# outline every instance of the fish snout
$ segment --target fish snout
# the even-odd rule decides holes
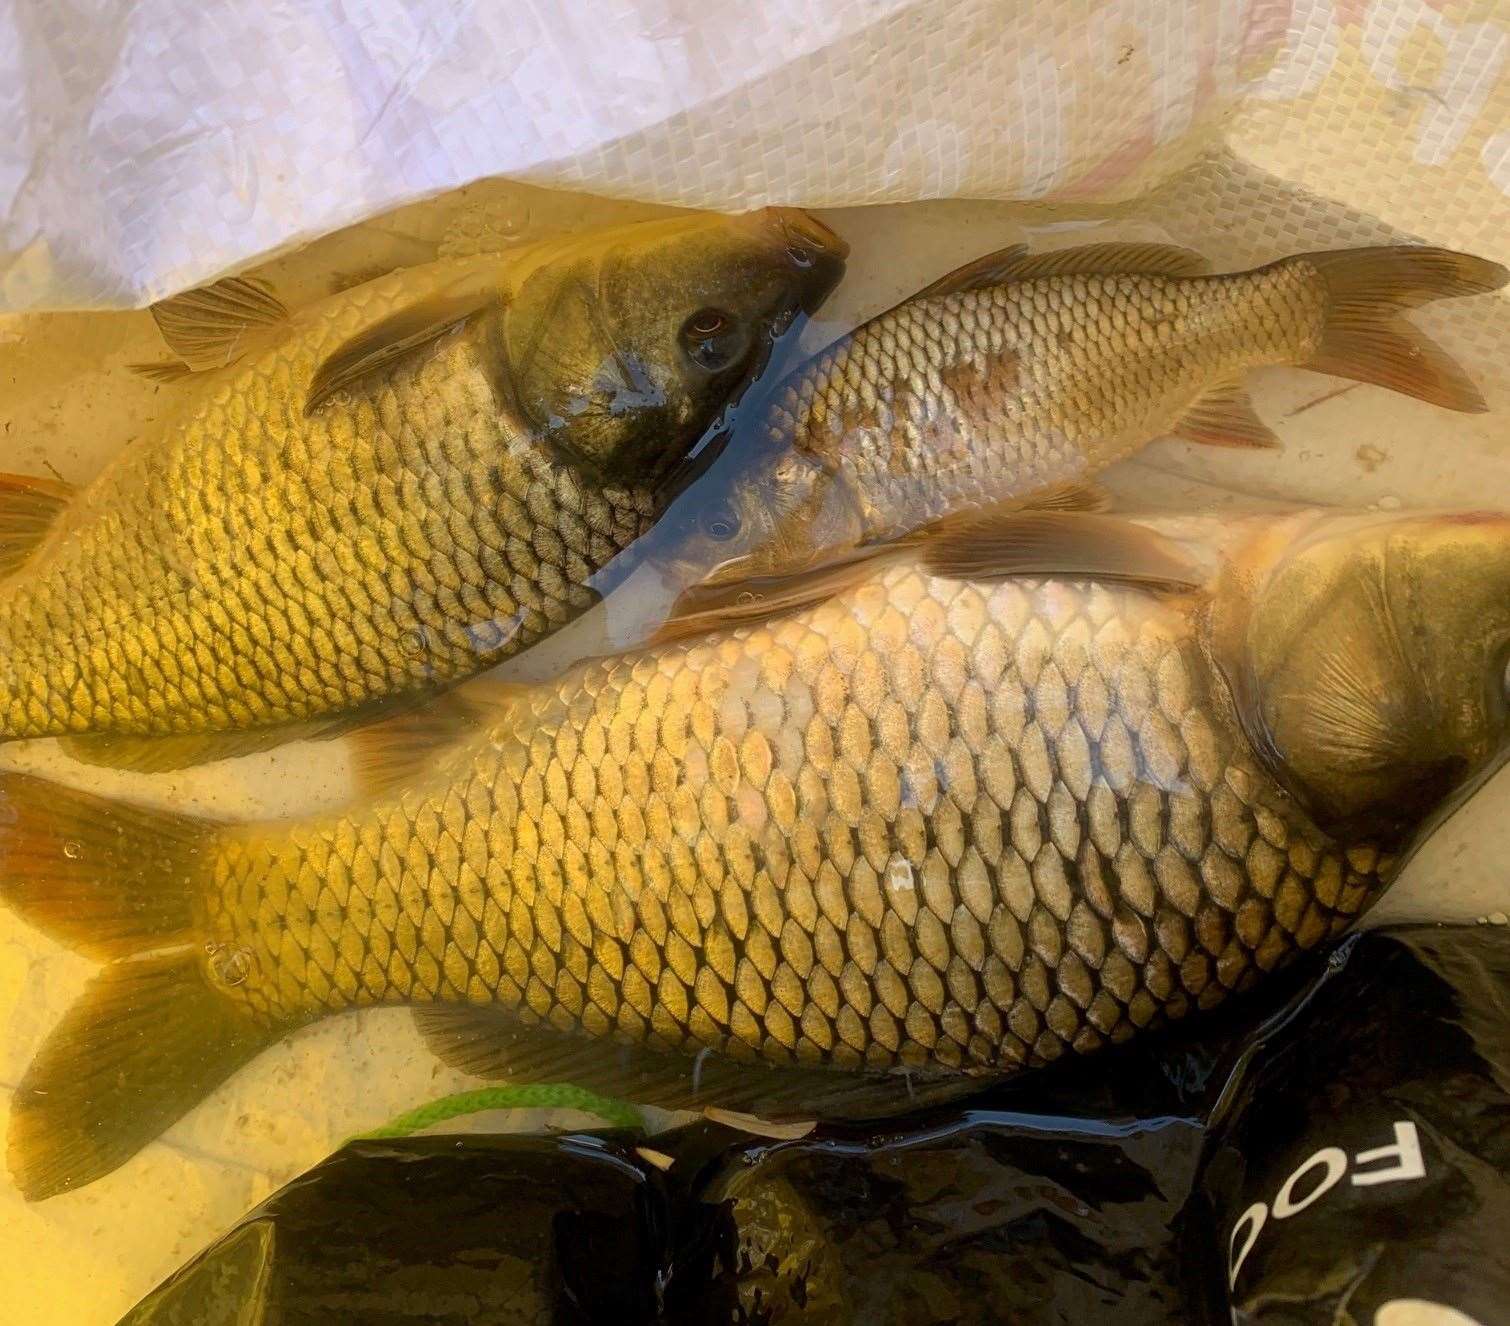
[[[802,209],[789,207],[770,207],[749,215],[749,220],[762,235],[779,247],[794,273],[801,281],[803,311],[814,313],[843,275],[850,246],[832,229]]]

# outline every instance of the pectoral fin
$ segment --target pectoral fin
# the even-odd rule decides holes
[[[1017,511],[1008,513],[988,513],[975,519],[961,518],[921,547],[922,564],[935,575],[972,580],[993,580],[1014,577],[1050,577],[1135,584],[1156,589],[1186,591],[1199,587],[1205,578],[1199,567],[1175,544],[1142,525],[1109,515],[1056,511]]]
[[[983,1079],[961,1073],[909,1075],[804,1067],[783,1067],[739,1060],[710,1051],[695,1056],[650,1050],[591,1035],[529,1025],[503,1006],[434,1006],[415,1009],[415,1023],[431,1050],[448,1065],[478,1077],[523,1082],[566,1082],[598,1093],[665,1108],[744,1111],[764,1119],[868,1117],[897,1113],[979,1090]]]
[[[381,321],[344,343],[322,362],[311,379],[304,407],[305,416],[312,414],[335,395],[373,377],[390,373],[407,359],[425,353],[443,339],[461,330],[469,321],[480,314],[497,297],[495,290],[473,289],[461,293],[424,300]]]
[[[1015,544],[1010,556],[1003,534],[1031,513],[1059,514],[1069,521],[1106,508],[1110,500],[1104,489],[1080,481],[1052,485],[1022,497],[1008,499],[991,508],[964,512],[889,542],[836,551],[786,573],[698,584],[683,592],[649,643],[662,644],[778,618],[829,599],[872,577],[885,563],[918,556],[930,573],[964,578],[1043,574],[1026,543]],[[1040,540],[1048,537],[1042,526],[1029,526]],[[1009,570],[1012,555],[1022,562],[1020,570]],[[1107,527],[1121,529],[1127,522],[1109,521]]]

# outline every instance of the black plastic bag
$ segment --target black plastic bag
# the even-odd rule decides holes
[[[1227,1244],[1220,1250],[1235,1323],[1383,1326],[1489,1326],[1510,1320],[1510,936],[1503,929],[1421,929],[1364,936],[1340,951],[1324,976],[1247,1048],[1252,1058],[1214,1110],[1219,1139],[1201,1180],[1202,1193],[1218,1213]]]
[[[865,1127],[827,1125],[800,1141],[771,1143],[704,1122],[642,1143],[627,1135],[426,1139],[352,1145],[276,1195],[127,1317],[126,1322],[254,1326],[522,1322],[1017,1323],[1021,1326],[1246,1322],[1406,1326],[1376,1312],[1402,1295],[1452,1306],[1467,1317],[1424,1318],[1434,1326],[1510,1320],[1510,931],[1473,928],[1388,931],[1350,939],[1326,961],[1283,977],[1255,1000],[1161,1037],[1001,1085],[967,1103]],[[1347,1171],[1330,1181],[1334,1147],[1346,1157]],[[1418,1143],[1424,1175],[1407,1179]]]

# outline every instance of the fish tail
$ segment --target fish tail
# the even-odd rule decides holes
[[[1510,277],[1505,266],[1473,255],[1427,246],[1385,246],[1302,254],[1295,260],[1315,270],[1323,286],[1323,322],[1315,351],[1303,366],[1356,381],[1380,385],[1453,410],[1482,413],[1487,407],[1480,392],[1455,359],[1402,316],[1403,311],[1441,299],[1484,293],[1500,288]]]
[[[208,844],[220,826],[211,822],[113,802],[22,774],[0,774],[0,899],[40,930],[80,953],[106,964],[44,1042],[14,1094],[10,1116],[8,1165],[25,1198],[37,1200],[81,1186],[119,1166],[280,1034],[257,1024],[246,1010],[210,985],[204,937],[196,920],[196,894],[207,881]]]

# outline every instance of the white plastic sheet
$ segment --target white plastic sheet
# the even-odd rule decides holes
[[[200,0],[2,0],[0,15],[0,302],[7,309],[133,307],[401,203],[493,175],[647,201],[736,210],[776,201],[821,206],[953,196],[1026,199],[1122,195],[1198,148],[1202,135],[1240,96],[1305,93],[1328,57],[1329,27],[1367,0],[922,0],[773,0],[754,6],[685,0]],[[1465,78],[1486,67],[1483,52],[1471,48]]]
[[[1327,87],[1339,49],[1357,42],[1375,80],[1397,92],[1422,162],[1450,159],[1502,83],[1510,42],[1506,6],[1474,0],[774,0],[758,5],[711,5],[689,0],[201,0],[2,0],[0,17],[0,308],[134,307],[401,203],[493,175],[647,201],[736,210],[778,201],[819,207],[952,196],[1049,200],[1128,195],[1197,152],[1226,113],[1242,102],[1315,97]],[[1502,192],[1510,188],[1510,128],[1484,143],[1479,166]],[[1422,43],[1433,46],[1426,78],[1418,76]]]

